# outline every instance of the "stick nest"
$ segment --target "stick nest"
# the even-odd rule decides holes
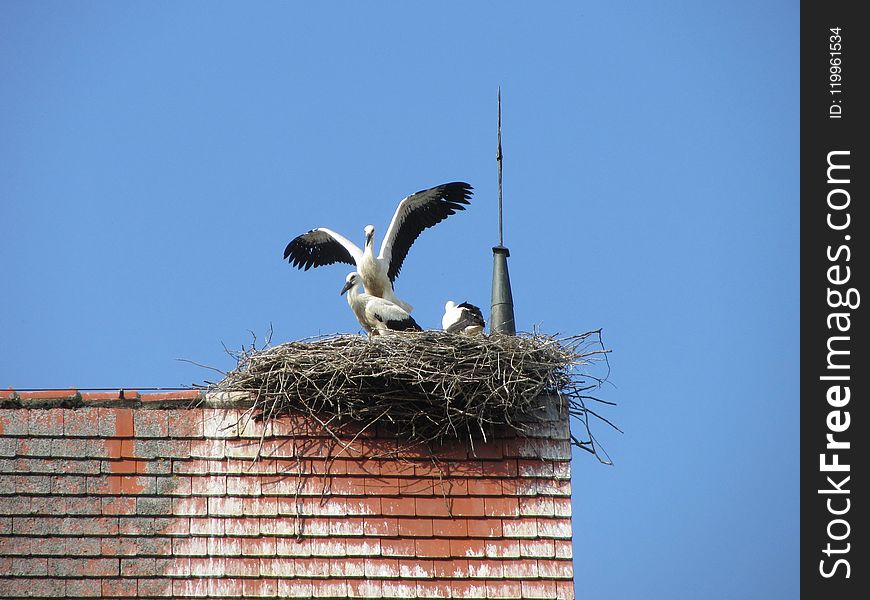
[[[572,435],[572,443],[595,454],[605,463],[588,426],[591,415],[610,423],[586,407],[587,400],[599,400],[585,393],[604,381],[581,372],[589,365],[607,357],[598,331],[559,339],[543,334],[470,336],[431,331],[368,338],[356,335],[330,335],[259,349],[249,348],[233,354],[238,364],[221,382],[211,385],[212,392],[251,391],[254,401],[251,414],[254,418],[268,420],[291,414],[303,414],[313,418],[335,435],[346,425],[369,428],[377,424],[392,424],[399,436],[411,443],[438,442],[459,438],[484,439],[505,428],[523,436],[530,424],[539,420],[548,398],[558,397],[564,410],[580,420],[586,432],[582,439]]]

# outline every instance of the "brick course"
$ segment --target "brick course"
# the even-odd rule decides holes
[[[237,408],[189,408],[197,393],[79,393],[74,390],[19,393],[6,390],[0,410],[0,597],[83,597],[502,598],[573,598],[570,464],[571,448],[564,414],[537,426],[538,437],[522,438],[507,436],[473,444],[455,442],[436,448],[403,448],[387,429],[339,443],[293,416],[268,426],[246,420]],[[308,434],[294,437],[302,425]]]

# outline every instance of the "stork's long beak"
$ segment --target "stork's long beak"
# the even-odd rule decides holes
[[[341,290],[340,295],[344,295],[347,291],[353,287],[353,283],[351,282],[346,282],[344,286]]]

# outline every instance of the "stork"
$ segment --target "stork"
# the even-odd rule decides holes
[[[352,272],[347,275],[345,284],[340,293],[342,295],[347,292],[347,300],[357,319],[370,336],[384,334],[394,331],[421,331],[421,328],[409,313],[394,302],[365,293],[361,291],[361,276],[356,272]]]
[[[463,182],[451,182],[418,192],[403,199],[399,204],[384,237],[378,255],[374,254],[374,226],[368,225],[364,228],[365,244],[362,250],[347,238],[327,228],[316,228],[293,239],[284,249],[284,257],[293,265],[304,270],[311,268],[340,262],[355,266],[367,294],[390,301],[410,313],[413,307],[394,296],[393,285],[411,246],[423,230],[433,226],[459,210],[464,210],[472,194],[472,186]]]
[[[445,306],[445,313],[442,319],[442,326],[445,331],[452,333],[463,333],[469,335],[476,335],[481,333],[485,326],[485,321],[480,308],[466,302],[458,304],[452,301],[448,301]]]

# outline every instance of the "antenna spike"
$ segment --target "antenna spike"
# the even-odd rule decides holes
[[[508,335],[516,335],[513,301],[507,263],[510,251],[503,244],[502,175],[501,112],[501,93],[499,85],[498,92],[498,141],[496,158],[498,167],[498,209],[499,231],[499,245],[493,248],[493,271],[491,301],[490,332]]]
[[[501,137],[501,93],[499,85],[498,90],[498,103],[497,152],[496,158],[498,167],[498,214],[499,236],[499,246],[503,246],[503,221],[502,170],[502,158],[503,160]]]

